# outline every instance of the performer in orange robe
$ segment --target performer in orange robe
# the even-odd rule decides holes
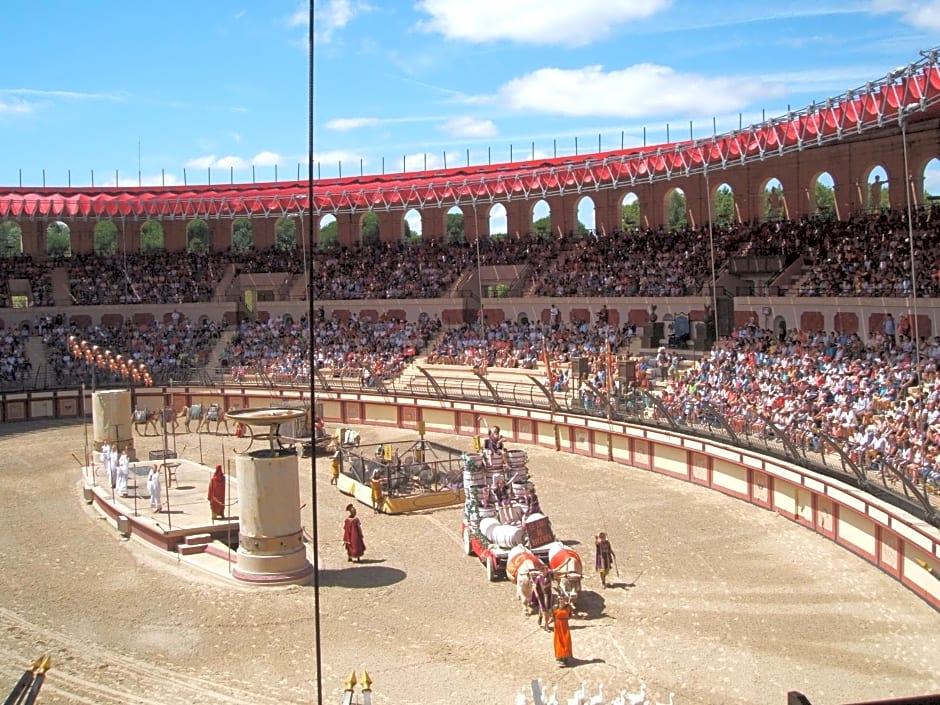
[[[366,548],[364,541],[360,520],[356,515],[356,509],[354,505],[348,504],[346,508],[348,515],[344,522],[343,539],[347,554],[347,560],[359,562],[360,557],[364,554]]]
[[[209,482],[208,489],[208,499],[213,520],[223,518],[225,510],[225,478],[221,464],[217,465],[214,473]]]
[[[560,598],[556,607],[553,612],[554,624],[554,650],[557,664],[568,666],[572,657],[572,644],[569,623],[572,611],[567,598]]]

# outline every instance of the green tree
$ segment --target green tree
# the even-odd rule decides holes
[[[822,217],[834,218],[836,213],[835,208],[835,200],[833,187],[823,184],[817,179],[814,190],[816,205],[816,214]]]
[[[164,231],[160,222],[153,220],[147,220],[142,225],[140,230],[141,238],[141,251],[145,253],[153,253],[163,251],[165,247]]]
[[[338,242],[338,223],[335,219],[320,228],[319,235],[318,244],[320,248],[326,248],[336,246]]]
[[[734,205],[734,194],[728,186],[723,185],[716,191],[714,203],[715,224],[722,225],[732,225],[736,220]]]
[[[254,248],[253,226],[252,221],[248,218],[239,218],[234,221],[233,226],[231,249],[237,252],[243,252],[250,251]]]
[[[688,223],[685,194],[679,189],[673,189],[668,197],[667,210],[667,224],[669,228],[674,230],[686,228]]]
[[[456,242],[465,242],[465,220],[462,212],[455,212],[453,213],[448,213],[446,217],[446,232],[445,239],[447,243]]]
[[[533,235],[537,237],[546,237],[550,236],[552,231],[551,219],[550,215],[535,220],[532,225]]]
[[[46,236],[47,234],[46,250],[47,254],[53,256],[71,256],[70,239],[70,231],[67,225],[60,221],[54,221],[48,225]]]
[[[403,238],[405,243],[415,245],[422,243],[422,233],[412,230],[407,220],[404,220],[403,225]]]
[[[764,210],[765,220],[774,221],[786,218],[786,210],[784,196],[782,188],[775,186],[765,191],[764,204]]]
[[[207,252],[209,249],[209,227],[207,222],[201,218],[196,218],[187,225],[187,251],[195,253]]]
[[[640,227],[640,220],[641,216],[640,209],[640,199],[636,199],[628,204],[623,204],[621,208],[621,228],[625,231],[635,229]]]
[[[289,251],[296,250],[298,245],[298,229],[296,219],[291,217],[281,217],[276,221],[275,230],[275,243],[276,249],[283,251]]]
[[[118,231],[116,225],[111,221],[99,221],[94,228],[93,244],[94,252],[100,255],[115,254],[118,250]]]
[[[364,245],[377,245],[380,241],[379,217],[373,212],[369,211],[362,216],[361,223],[361,240]]]
[[[7,220],[0,222],[0,257],[13,257],[22,253],[22,231],[20,225],[14,221]]]

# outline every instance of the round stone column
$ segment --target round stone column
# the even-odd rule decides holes
[[[92,399],[94,448],[99,451],[104,443],[116,446],[121,450],[126,450],[129,460],[137,460],[134,445],[131,405],[131,394],[129,390],[105,390],[95,392]]]
[[[307,559],[306,550],[302,537],[297,454],[293,450],[269,449],[236,454],[236,474],[238,485],[239,523],[239,541],[236,566],[232,572],[236,579],[250,583],[273,584],[303,583],[313,576],[313,567]]]

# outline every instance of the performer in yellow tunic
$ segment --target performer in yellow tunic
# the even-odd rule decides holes
[[[554,630],[554,650],[556,661],[559,665],[565,666],[570,665],[570,661],[573,657],[571,635],[569,621],[572,613],[571,608],[567,599],[562,596],[559,600],[553,612]]]
[[[373,476],[370,483],[371,489],[371,496],[373,508],[375,513],[380,513],[384,501],[381,478],[377,476]]]
[[[334,485],[338,484],[338,479],[340,474],[342,453],[342,450],[337,450],[334,454],[331,460],[331,477],[330,484]]]

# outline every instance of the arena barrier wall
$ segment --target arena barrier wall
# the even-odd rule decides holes
[[[576,455],[608,460],[703,486],[779,514],[831,540],[888,574],[936,609],[940,610],[940,530],[894,506],[834,479],[781,460],[719,442],[679,432],[567,413],[467,401],[418,398],[362,391],[317,393],[326,423],[334,425],[364,425],[418,430],[418,423],[423,420],[427,431],[471,437],[485,435],[488,425],[498,425],[509,442],[533,444]],[[308,390],[180,387],[135,389],[136,405],[151,408],[217,402],[227,409],[270,407],[279,403],[303,401]],[[90,391],[83,401],[79,390],[3,395],[0,399],[3,421],[79,418],[91,410]]]

